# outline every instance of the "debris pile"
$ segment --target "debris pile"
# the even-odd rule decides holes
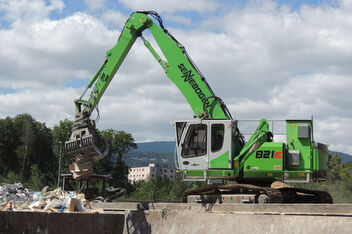
[[[0,185],[0,206],[1,210],[11,210],[15,211],[20,210],[43,211],[48,212],[72,212],[76,211],[81,212],[85,212],[89,211],[84,207],[90,204],[86,201],[84,194],[78,194],[72,191],[64,191],[59,188],[52,191],[48,191],[47,185],[41,192],[34,192],[29,189],[23,187],[22,183],[16,183],[14,184],[4,184]]]
[[[0,205],[2,209],[4,205],[5,205],[10,202],[16,204],[23,204],[25,203],[32,198],[32,194],[31,190],[24,188],[22,184],[20,183],[16,183],[14,184],[2,184],[0,187]]]

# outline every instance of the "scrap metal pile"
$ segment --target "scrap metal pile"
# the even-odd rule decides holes
[[[45,187],[42,191],[38,192],[32,191],[28,188],[24,188],[21,183],[17,183],[13,184],[4,184],[0,185],[0,209],[4,211],[7,210],[17,211],[22,210],[36,211],[55,212],[72,212],[74,211],[85,212],[89,211],[84,207],[89,205],[84,196],[84,194],[78,194],[72,191],[64,191],[59,188],[52,191],[47,191],[49,187]]]

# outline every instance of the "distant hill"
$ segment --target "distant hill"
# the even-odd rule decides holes
[[[126,163],[129,167],[140,167],[147,166],[151,163],[158,164],[160,167],[175,168],[174,157],[175,141],[156,141],[152,142],[147,142],[137,143],[137,149],[134,150],[123,156]]]
[[[133,151],[142,152],[147,152],[168,153],[173,153],[175,148],[175,141],[156,141],[152,142],[147,142],[137,143],[137,149]]]
[[[125,155],[124,156],[125,163],[130,167],[142,167],[147,166],[151,163],[153,163],[160,166],[161,167],[171,168],[175,168],[174,157],[174,153],[170,153],[146,152],[138,152],[134,151],[136,152],[131,152]]]
[[[335,153],[339,154],[342,159],[342,160],[344,163],[352,161],[352,156],[348,154],[340,152],[332,151],[331,150],[332,155],[337,154]]]

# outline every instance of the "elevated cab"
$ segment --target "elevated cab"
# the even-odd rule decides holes
[[[176,121],[172,123],[175,127],[176,133],[176,137],[177,167],[183,171],[185,180],[192,180],[223,179],[234,179],[233,160],[233,155],[240,150],[238,142],[235,141],[233,136],[237,125],[237,121],[227,120],[193,120],[191,121]]]

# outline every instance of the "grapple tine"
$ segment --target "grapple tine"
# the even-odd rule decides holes
[[[74,130],[69,140],[65,142],[65,148],[67,154],[73,162],[90,161],[96,161],[101,159],[106,156],[108,152],[108,148],[105,140],[100,137],[97,132],[90,132],[87,127],[82,129],[78,129]]]
[[[94,162],[103,158],[108,154],[109,150],[108,144],[106,142],[97,132],[94,125],[89,122],[91,121],[85,121],[84,124],[77,124],[74,129],[68,141],[65,142],[65,147],[67,156],[71,159],[72,163],[70,170],[73,174],[74,178],[85,177],[91,174],[93,169],[92,169]]]

